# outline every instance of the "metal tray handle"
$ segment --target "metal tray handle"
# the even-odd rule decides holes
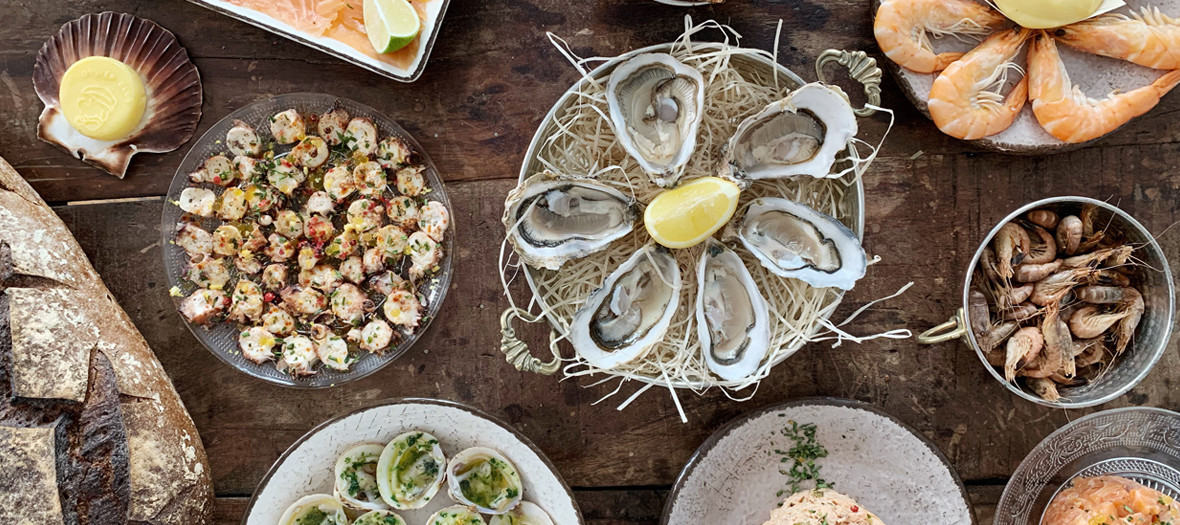
[[[824,84],[828,83],[824,70],[828,64],[834,63],[847,67],[850,77],[862,84],[867,98],[866,107],[855,109],[854,113],[861,117],[868,117],[877,112],[871,106],[881,106],[881,91],[882,71],[877,65],[876,60],[862,51],[853,51],[829,49],[821,53],[816,61],[816,69],[817,79]]]
[[[967,333],[967,323],[964,315],[964,311],[961,307],[952,318],[946,322],[930,329],[917,336],[917,343],[926,345],[935,344],[961,338]]]
[[[550,328],[550,349],[553,354],[553,360],[545,363],[531,354],[526,343],[518,339],[512,326],[513,318],[519,318],[528,323],[534,323],[543,319],[543,315],[534,315],[522,309],[510,307],[504,311],[501,317],[501,343],[500,350],[505,356],[507,361],[515,367],[518,371],[535,373],[548,376],[553,374],[560,368],[561,358],[556,342],[558,335],[555,329]]]

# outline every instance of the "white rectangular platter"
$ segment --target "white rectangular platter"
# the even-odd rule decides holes
[[[188,0],[193,3],[285,37],[397,81],[412,82],[420,77],[429,58],[450,0],[429,0],[425,7],[427,16],[418,38],[419,43],[416,55],[405,69],[373,58],[340,41],[324,36],[314,36],[300,30],[283,21],[261,12],[230,3],[224,0]]]

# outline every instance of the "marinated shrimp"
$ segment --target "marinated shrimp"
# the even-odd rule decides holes
[[[265,139],[246,122],[236,121],[222,142],[225,151],[212,154],[190,178],[192,184],[175,204],[187,212],[175,229],[175,243],[186,251],[189,260],[182,282],[191,292],[178,306],[185,319],[198,324],[233,322],[239,329],[238,344],[244,357],[256,363],[278,360],[275,366],[295,376],[314,375],[320,365],[344,372],[361,357],[360,352],[384,352],[395,340],[420,328],[427,304],[418,289],[439,271],[444,241],[450,229],[450,212],[443,203],[432,198],[424,166],[414,163],[418,157],[401,137],[380,137],[376,123],[337,107],[320,116],[302,114],[294,109],[281,111],[268,120],[269,134]],[[288,155],[276,150],[276,144],[287,144]]]
[[[1024,44],[1034,34],[1028,29],[1012,29],[995,34],[951,64],[935,79],[928,97],[928,107],[931,117],[940,130],[951,136],[966,140],[980,139],[1000,132],[1010,127],[1028,99],[1028,76],[1023,77],[1005,97],[998,91],[1005,85],[1010,72],[1020,70],[1014,61]]]
[[[1043,35],[1033,38],[1028,64],[1029,93],[1034,114],[1043,128],[1059,140],[1072,143],[1084,142],[1104,135],[1113,131],[1135,117],[1144,114],[1158,104],[1161,97],[1173,89],[1180,81],[1180,70],[1170,71],[1149,85],[1121,93],[1111,93],[1099,99],[1089,97],[1071,81],[1052,38]]]
[[[935,53],[930,39],[948,35],[958,38],[970,38],[981,39],[1006,24],[1006,18],[986,5],[968,0],[882,0],[876,14],[874,25],[874,35],[880,47],[889,59],[905,68],[921,73],[934,73],[942,70],[964,54],[954,52]]]

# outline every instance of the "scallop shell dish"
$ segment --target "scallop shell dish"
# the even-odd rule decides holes
[[[124,176],[133,155],[140,152],[167,153],[186,143],[193,135],[201,115],[202,95],[200,78],[186,51],[171,32],[152,22],[127,14],[105,12],[89,14],[65,24],[58,33],[44,44],[37,57],[33,74],[34,87],[45,108],[39,118],[38,138],[67,150],[73,156],[120,178]]]
[[[803,84],[768,52],[731,45],[732,29],[712,22],[694,26],[686,18],[686,31],[676,42],[623,55],[590,72],[581,59],[568,55],[584,76],[551,113],[552,126],[542,124],[518,186],[507,196],[503,219],[506,235],[501,271],[512,306],[506,313],[504,352],[519,369],[546,372],[560,368],[566,376],[601,375],[653,385],[702,391],[717,385],[732,395],[759,382],[771,368],[817,336],[842,298],[865,274],[869,261],[861,242],[863,207],[861,178],[879,148],[858,138],[857,113],[881,108],[854,109],[841,88],[820,82]],[[550,345],[556,358],[547,371],[525,365],[524,344],[515,340],[510,325],[513,315],[525,321],[547,319],[554,327]],[[518,304],[510,292],[514,277],[526,276],[534,293],[531,303]],[[694,34],[715,28],[727,36],[722,43],[693,41]],[[574,357],[561,357],[561,340],[573,347]]]

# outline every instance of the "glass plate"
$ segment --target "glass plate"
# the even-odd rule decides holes
[[[1034,448],[1022,462],[1005,488],[996,512],[995,525],[1038,525],[1051,500],[1076,478],[1103,475],[1118,475],[1135,481],[1175,498],[1180,498],[1180,414],[1162,409],[1146,407],[1130,407],[1103,411],[1083,417],[1057,430]]]
[[[184,213],[178,206],[171,204],[177,200],[182,190],[191,185],[187,174],[200,168],[206,158],[225,151],[224,137],[236,119],[252,125],[260,134],[269,133],[269,117],[277,112],[293,108],[304,114],[321,114],[336,106],[346,109],[351,116],[367,117],[377,125],[380,137],[395,136],[405,140],[419,156],[426,170],[423,174],[431,192],[426,195],[428,199],[440,202],[451,212],[451,206],[442,181],[433,163],[420,144],[394,121],[372,108],[354,101],[326,94],[293,93],[262,100],[231,113],[210,128],[193,146],[180,164],[168,192],[162,215],[161,227],[164,262],[170,287],[179,285],[188,261],[186,251],[173,243],[177,224]],[[238,329],[235,323],[220,323],[209,328],[184,322],[201,343],[222,361],[251,376],[282,385],[301,388],[320,388],[334,386],[359,379],[380,369],[408,351],[427,329],[439,310],[452,279],[451,258],[455,228],[454,213],[451,224],[441,244],[444,250],[439,273],[418,286],[417,292],[425,298],[423,317],[418,329],[411,334],[399,329],[401,341],[381,355],[366,352],[346,371],[337,371],[320,365],[316,374],[308,377],[296,378],[277,370],[273,362],[257,364],[244,358],[237,346]],[[208,218],[197,223],[210,232],[222,223],[218,218]],[[294,145],[276,146],[276,153],[286,153]],[[207,183],[200,185],[219,193],[223,188]],[[177,307],[182,298],[173,296],[173,302]]]

